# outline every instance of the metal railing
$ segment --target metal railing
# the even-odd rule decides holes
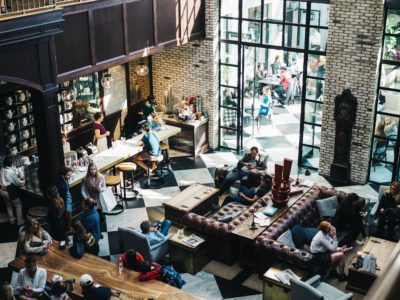
[[[71,4],[92,1],[94,0],[0,0],[0,18],[8,16],[14,16],[29,13],[33,13],[36,11],[40,11],[57,8],[61,6]]]

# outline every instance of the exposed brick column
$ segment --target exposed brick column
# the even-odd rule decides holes
[[[202,96],[203,100],[203,111],[209,112],[209,141],[210,147],[214,148],[218,147],[218,61],[219,57],[218,46],[218,14],[219,0],[206,0],[206,38],[202,40],[193,42],[157,53],[153,55],[153,73],[154,95],[159,102],[164,102],[164,92],[171,86],[173,96],[180,100],[184,96]]]
[[[319,174],[329,176],[330,172],[330,167],[334,157],[335,133],[334,108],[334,100],[336,96],[342,93],[343,89],[350,88],[358,103],[356,119],[353,131],[350,156],[351,168],[351,182],[364,184],[367,179],[368,164],[370,153],[371,136],[373,132],[373,113],[376,95],[378,58],[380,49],[383,29],[383,16],[384,8],[382,0],[331,0],[329,27],[327,55],[327,66],[321,138],[320,167]]]

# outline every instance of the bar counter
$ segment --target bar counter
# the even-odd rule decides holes
[[[143,150],[143,146],[138,146],[138,142],[142,139],[143,134],[141,134],[125,141],[126,142],[121,142],[118,146],[110,148],[109,149],[93,156],[93,162],[97,165],[97,169],[101,172],[105,171],[129,158],[137,154]],[[160,141],[163,141],[179,133],[181,129],[177,127],[168,125],[164,125],[161,130],[155,132],[158,136]],[[78,167],[74,172],[70,180],[70,187],[77,185],[81,182],[86,175],[87,171],[86,167],[80,171]]]

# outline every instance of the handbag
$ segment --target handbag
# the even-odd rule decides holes
[[[72,247],[71,247],[69,251],[70,251],[71,256],[75,257],[76,258],[82,258],[85,252],[85,246],[84,241],[81,241],[75,240]]]
[[[103,212],[107,212],[106,213],[113,211],[111,210],[114,209],[117,204],[117,202],[111,188],[107,188],[102,192],[100,194],[100,202]]]

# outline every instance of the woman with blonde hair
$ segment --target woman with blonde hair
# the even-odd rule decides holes
[[[314,237],[311,242],[310,251],[313,255],[316,263],[322,266],[327,269],[332,266],[333,270],[333,273],[336,273],[336,269],[338,266],[338,277],[339,281],[346,281],[347,277],[344,273],[345,264],[345,260],[344,251],[346,250],[347,246],[338,247],[338,243],[337,239],[336,230],[330,223],[331,222],[323,221],[319,225],[319,231]]]
[[[104,176],[98,172],[97,166],[93,162],[88,165],[87,173],[83,180],[81,187],[81,192],[84,199],[89,198],[93,198],[96,202],[97,208],[99,211],[100,215],[102,215],[100,199],[100,193],[104,191],[106,187],[105,182]]]
[[[63,199],[60,195],[58,190],[56,186],[52,185],[47,190],[47,197],[50,203],[49,205],[47,219],[51,227],[50,228],[51,235],[57,240],[59,241],[63,240],[68,241],[69,228],[66,228],[65,215],[65,204]]]
[[[19,242],[22,249],[25,254],[33,254],[37,253],[44,254],[47,249],[48,249],[52,242],[52,238],[49,233],[44,230],[39,223],[35,218],[27,218],[24,228],[19,235]]]

